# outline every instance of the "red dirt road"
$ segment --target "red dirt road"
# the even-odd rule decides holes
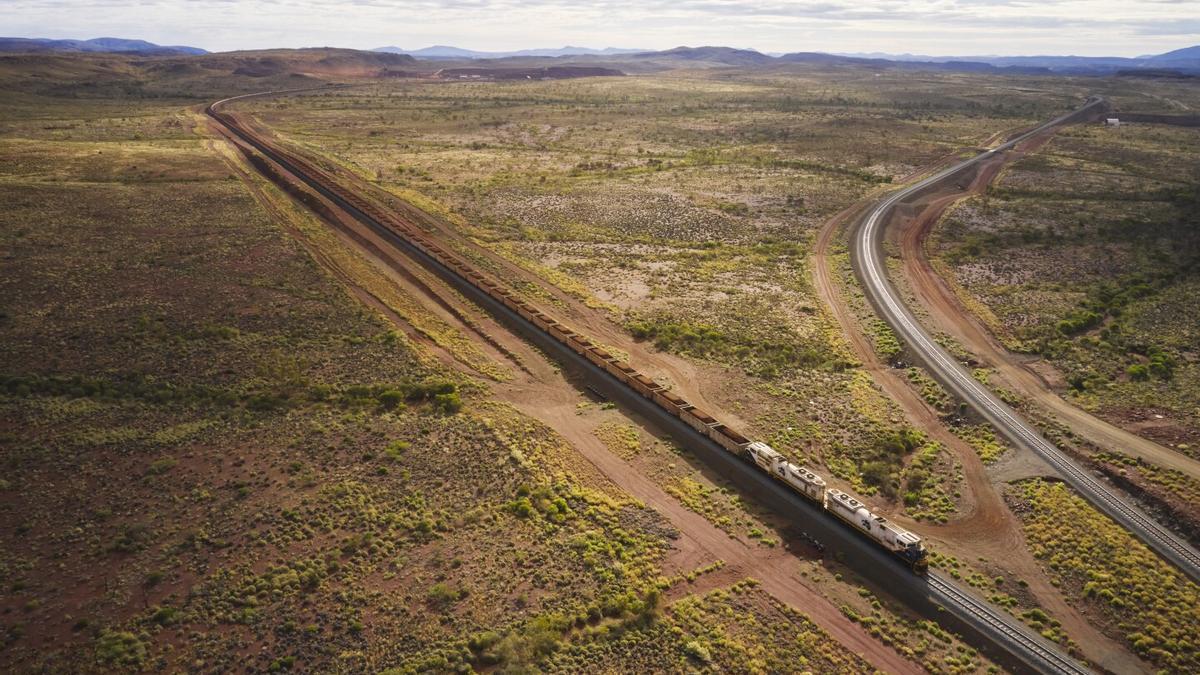
[[[952,336],[982,363],[994,369],[1004,385],[1050,413],[1079,436],[1099,447],[1138,457],[1158,466],[1175,469],[1200,480],[1200,461],[1108,423],[1070,404],[1058,395],[1051,384],[1039,371],[1054,371],[1049,363],[1015,355],[1004,348],[983,323],[960,300],[948,283],[931,265],[926,245],[929,234],[947,208],[957,201],[973,194],[980,194],[999,173],[1004,161],[1013,161],[1036,150],[1050,140],[1049,134],[1030,139],[1013,150],[1008,160],[994,160],[984,165],[968,190],[932,199],[918,217],[895,223],[888,234],[898,240],[903,265],[902,270],[919,302],[927,309],[934,328]]]

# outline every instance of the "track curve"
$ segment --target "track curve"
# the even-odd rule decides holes
[[[880,316],[927,367],[933,376],[996,428],[1009,441],[1040,456],[1094,506],[1119,523],[1194,581],[1200,581],[1200,553],[1139,509],[1122,498],[1042,436],[1034,427],[983,385],[923,328],[887,278],[886,260],[882,254],[882,241],[887,218],[897,205],[988,158],[1006,151],[1033,136],[1087,114],[1105,103],[1104,98],[1092,97],[1080,108],[1043,124],[995,148],[979,154],[891,194],[867,212],[854,234],[851,255],[852,265],[870,301]]]

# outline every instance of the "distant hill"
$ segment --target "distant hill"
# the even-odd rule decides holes
[[[436,70],[427,63],[423,65],[411,56],[342,49],[316,48],[267,50],[192,55],[184,54],[146,56],[138,52],[75,52],[49,51],[0,54],[0,88],[5,97],[27,94],[84,98],[119,94],[133,98],[141,96],[203,99],[264,90],[318,86],[324,83],[374,80],[378,78],[429,77]]]
[[[1200,60],[1200,45],[1196,45],[1148,57],[1142,57],[1146,60],[1157,61],[1192,60]]]
[[[1044,56],[986,57],[964,57],[964,59],[1002,67],[1011,66],[1033,68],[1043,68],[1052,72],[1064,74],[1103,75],[1114,74],[1120,71],[1134,71],[1140,69],[1174,69],[1183,72],[1200,73],[1200,45],[1153,56],[1132,58],[1122,57]]]
[[[1052,72],[1045,68],[1030,66],[998,66],[982,62],[957,60],[935,61],[903,60],[892,60],[887,58],[833,55],[817,52],[800,52],[781,55],[778,60],[785,63],[807,63],[811,64],[857,66],[885,69],[922,70],[985,73],[1030,74],[1048,74]]]
[[[406,50],[394,46],[375,48],[374,52],[408,55],[420,58],[472,59],[481,58],[492,58],[500,52],[493,53],[470,50],[450,46],[436,45],[416,50]]]
[[[568,46],[560,48],[545,48],[510,51],[480,51],[442,45],[437,45],[414,50],[406,50],[396,46],[380,47],[372,50],[376,52],[411,55],[423,59],[467,60],[523,57],[599,56],[637,53],[645,50],[616,48],[597,49]]]
[[[832,54],[820,52],[796,52],[775,56],[748,49],[719,46],[681,47],[659,51],[626,50],[617,48],[595,49],[571,46],[503,52],[484,52],[443,45],[409,51],[396,47],[383,47],[369,51],[329,48],[260,50],[214,53],[188,46],[163,46],[142,40],[103,38],[87,40],[58,40],[0,37],[0,53],[8,52],[6,64],[21,72],[31,72],[31,68],[65,68],[64,62],[37,64],[35,60],[84,54],[93,59],[119,55],[156,58],[138,67],[169,73],[173,81],[227,77],[256,78],[308,78],[325,79],[388,77],[433,77],[439,62],[470,61],[492,68],[521,68],[522,77],[556,77],[560,71],[544,72],[535,69],[571,67],[608,68],[613,72],[642,73],[677,68],[734,67],[738,68],[845,67],[996,74],[1069,75],[1167,77],[1200,76],[1200,45],[1144,57],[1012,56],[953,57],[873,54]],[[117,79],[133,75],[110,63],[121,72]],[[90,63],[84,70],[101,67],[100,63]],[[503,78],[505,74],[493,73],[488,77]],[[475,73],[459,73],[470,78]]]
[[[1200,74],[1200,46],[1179,49],[1164,54],[1133,58],[1121,57],[1063,56],[937,56],[875,53],[857,54],[834,54],[819,52],[795,52],[776,56],[752,50],[720,46],[680,47],[664,50],[594,49],[568,46],[556,49],[533,49],[503,52],[478,51],[443,45],[438,45],[415,50],[407,50],[397,47],[382,47],[373,51],[411,55],[424,60],[474,60],[541,57],[560,58],[578,57],[582,59],[604,57],[604,63],[625,64],[636,70],[683,66],[690,63],[700,66],[767,67],[786,64],[808,64],[832,66],[861,66],[878,68],[1007,74],[1050,74],[1101,75],[1128,74],[1141,69],[1158,71],[1160,76],[1171,71],[1187,74]]]
[[[673,59],[736,66],[748,66],[767,65],[777,61],[774,57],[752,50],[713,46],[693,47],[681,46],[668,50],[636,53],[629,56],[638,59]]]
[[[1124,57],[1041,56],[1015,56],[1011,57],[963,57],[971,60],[990,64],[996,66],[1009,66],[1043,68],[1053,72],[1076,74],[1101,74],[1110,73],[1122,68],[1138,68],[1138,60]]]
[[[1066,56],[1040,55],[1036,56],[996,56],[992,55],[947,57],[904,54],[897,55],[878,53],[856,54],[843,54],[849,58],[863,58],[896,62],[921,62],[926,64],[975,63],[1010,69],[1036,70],[1053,73],[1091,75],[1130,74],[1140,69],[1175,70],[1186,73],[1200,73],[1200,45],[1176,50],[1162,54],[1141,56],[1134,58],[1122,57]]]
[[[162,46],[144,40],[103,37],[86,40],[0,37],[0,52],[36,52],[49,51],[133,53],[153,55],[200,55],[210,53],[203,49],[187,46]]]
[[[388,75],[387,71],[399,66],[406,67],[417,63],[416,59],[409,55],[331,48],[309,48],[231,52],[210,54],[195,60],[194,66],[212,70],[226,70],[235,75],[263,78],[284,75],[300,75],[318,77],[372,77],[378,75]]]

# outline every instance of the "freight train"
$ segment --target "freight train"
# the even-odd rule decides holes
[[[327,172],[308,160],[286,151],[262,139],[233,116],[216,110],[223,101],[208,106],[206,112],[232,132],[340,206],[358,212],[429,257],[445,271],[474,287],[638,393],[731,453],[748,461],[804,498],[814,503],[904,561],[919,575],[927,569],[926,551],[920,537],[871,512],[861,500],[847,493],[827,487],[824,479],[808,469],[791,463],[765,443],[748,439],[571,329],[514,294],[435,242],[428,232],[344,187]],[[287,181],[282,175],[270,168],[272,180]],[[304,195],[306,203],[316,201],[309,195]],[[328,208],[316,202],[313,207]]]

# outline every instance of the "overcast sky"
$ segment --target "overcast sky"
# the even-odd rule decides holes
[[[1163,52],[1200,43],[1200,0],[426,0],[0,0],[0,35],[61,38],[117,37],[146,39],[161,44],[184,44],[216,51],[253,48],[327,46],[366,48],[393,45],[413,49],[440,43],[487,51],[562,46],[660,48],[714,44],[753,48],[763,51],[902,52],[938,55],[1011,55],[1058,54],[1131,56]]]

